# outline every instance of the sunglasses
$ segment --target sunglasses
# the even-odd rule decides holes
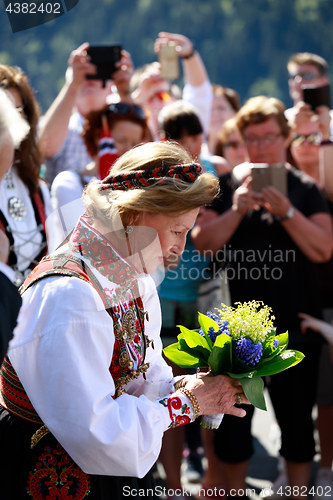
[[[114,114],[126,115],[130,113],[131,112],[138,118],[145,120],[146,116],[143,110],[140,106],[135,105],[131,105],[124,103],[120,102],[115,104],[111,104],[109,107],[109,112],[116,113]]]
[[[308,81],[313,80],[317,78],[321,78],[319,77],[322,76],[317,73],[311,72],[303,72],[305,73],[301,73],[289,74],[289,79],[292,80],[293,80],[298,77],[304,81]]]
[[[230,148],[234,149],[243,148],[244,146],[241,142],[231,141],[228,142],[223,144],[223,147],[226,148]]]
[[[295,135],[292,140],[291,143],[292,145],[297,147],[307,142],[308,144],[317,146],[321,144],[322,139],[320,134],[316,132],[315,132],[308,135]]]

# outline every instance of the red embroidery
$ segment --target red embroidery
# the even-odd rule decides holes
[[[170,426],[171,427],[182,425],[186,424],[191,422],[191,418],[186,415],[183,414],[186,413],[190,413],[189,407],[185,404],[183,405],[181,400],[179,397],[175,396],[167,399],[167,406],[169,411],[169,415],[172,422]],[[183,415],[177,415],[171,410],[181,410],[182,414]]]
[[[35,500],[81,500],[87,497],[90,492],[90,482],[89,475],[84,473],[75,463],[58,442],[56,448],[52,450],[52,447],[46,446],[43,451],[36,464],[34,471],[29,473],[29,477],[27,483],[27,493]]]
[[[86,221],[80,221],[74,231],[71,237],[71,244],[74,251],[79,253],[90,260],[93,266],[108,279],[117,284],[124,284],[134,279],[138,276],[138,273],[133,269],[123,260],[120,257],[104,238],[92,231]]]
[[[176,426],[187,424],[191,422],[191,419],[186,415],[177,415],[174,422]]]

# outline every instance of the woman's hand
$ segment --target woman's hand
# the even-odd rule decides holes
[[[141,105],[145,104],[158,92],[166,89],[167,84],[160,74],[161,69],[159,62],[155,61],[155,62],[149,65],[149,67],[144,70],[139,79],[138,88],[132,93],[132,97],[136,104]]]
[[[91,60],[87,54],[87,51],[89,47],[89,43],[84,43],[79,47],[75,50],[71,52],[68,62],[68,67],[66,73],[66,83],[77,89],[86,81],[86,74],[95,74],[97,70],[96,66],[88,61]]]
[[[112,79],[117,89],[121,99],[121,101],[125,102],[132,103],[132,99],[130,93],[130,80],[134,70],[134,65],[130,53],[122,49],[121,54],[121,59],[115,63],[115,67],[118,68],[112,75]]]
[[[193,44],[190,39],[180,34],[176,34],[165,32],[160,32],[158,37],[155,42],[154,47],[155,53],[159,53],[161,45],[172,41],[176,43],[176,50],[179,57],[185,57],[192,53],[193,49]]]
[[[185,388],[192,391],[197,398],[199,403],[202,415],[208,415],[224,413],[240,417],[244,417],[246,414],[245,410],[234,406],[237,402],[238,396],[242,397],[242,403],[246,404],[250,404],[244,394],[239,380],[223,375],[212,376],[211,374],[206,374],[200,373],[197,375],[187,376],[182,379],[182,383]]]
[[[232,209],[236,212],[243,216],[251,209],[258,209],[258,202],[261,198],[260,194],[255,192],[251,190],[252,179],[250,175],[245,180],[243,184],[234,192],[233,199],[233,204]]]
[[[272,186],[268,186],[261,191],[262,201],[258,201],[261,206],[262,206],[274,216],[276,216],[282,219],[286,216],[288,211],[292,205],[289,199]]]

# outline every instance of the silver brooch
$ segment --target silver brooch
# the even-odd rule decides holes
[[[24,219],[27,215],[27,211],[24,204],[20,198],[16,197],[11,197],[8,201],[8,211],[11,217],[15,220],[20,221]]]
[[[10,171],[3,176],[3,179],[6,183],[6,189],[14,189],[15,187],[14,185],[12,176]]]

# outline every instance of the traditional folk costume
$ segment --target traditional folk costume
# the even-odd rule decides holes
[[[152,278],[148,275],[138,273],[85,218],[81,217],[69,240],[53,254],[45,258],[33,271],[23,285],[23,303],[17,328],[1,372],[0,438],[2,459],[0,472],[1,498],[8,500],[35,499],[108,500],[123,497],[125,486],[153,498],[154,484],[150,470],[159,454],[163,434],[167,429],[193,420],[192,406],[184,394],[170,395],[174,390],[174,382],[171,370],[161,357],[160,324],[160,308],[157,294]]]
[[[48,185],[40,178],[39,185],[40,190],[31,195],[27,186],[19,176],[17,169],[14,164],[6,175],[5,175],[0,183],[0,229],[4,231],[9,239],[10,243],[10,251],[8,265],[16,271],[16,281],[18,286],[22,283],[41,258],[45,256],[47,252],[46,218],[53,212]]]

